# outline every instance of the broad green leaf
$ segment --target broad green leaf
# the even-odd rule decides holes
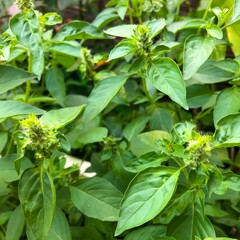
[[[109,55],[108,61],[122,57],[127,55],[137,50],[138,49],[136,44],[134,44],[134,42],[128,39],[124,39],[115,46],[112,50]]]
[[[210,28],[206,28],[208,34],[213,37],[217,39],[222,39],[223,37],[223,32],[218,26],[213,24]]]
[[[224,117],[228,115],[233,114],[239,112],[240,108],[240,87],[234,86],[236,87],[226,88],[221,91],[217,98],[216,103],[214,107],[214,113],[213,111],[214,117],[214,122],[215,126],[216,126],[219,120]],[[227,108],[226,106],[227,103]]]
[[[23,212],[23,211],[20,205],[12,212],[12,213],[8,222],[7,227],[6,236],[6,240],[19,240],[22,234],[25,223],[25,218]]]
[[[217,124],[216,130],[214,135],[215,141],[214,147],[229,147],[240,146],[240,113],[236,113],[238,114],[232,114],[225,117],[219,120]]]
[[[199,28],[205,24],[205,21],[201,19],[186,19],[186,20],[174,22],[168,25],[167,27],[168,31],[170,31],[174,33],[178,32],[180,30],[192,28]]]
[[[25,157],[24,157],[21,159],[20,174],[18,174],[15,168],[14,162],[17,157],[18,157],[17,154],[10,154],[0,158],[0,165],[1,179],[8,183],[9,182],[13,182],[19,180],[21,173],[28,168],[32,167],[33,165],[30,161],[30,160]]]
[[[124,239],[125,240],[161,240],[162,238],[162,237],[166,236],[166,226],[156,225],[154,226],[149,226],[138,229],[133,231],[128,234],[127,235]],[[171,240],[171,238],[169,239]]]
[[[126,230],[135,227],[139,226],[149,221],[162,211],[170,200],[175,190],[180,172],[175,169],[166,167],[160,167],[154,168],[147,169],[139,173],[131,182],[124,196],[120,209],[119,219],[115,235],[119,235]]]
[[[154,60],[150,62],[146,72],[147,76],[147,78],[154,87],[160,91],[167,95],[174,101],[183,107],[183,108],[188,109],[186,98],[186,90],[184,81],[182,77],[181,71],[179,69],[177,65],[172,59],[168,58],[159,58],[161,59]]]
[[[129,141],[131,141],[131,139],[142,131],[143,131],[149,119],[148,117],[139,117],[134,120],[125,127],[123,131],[123,136]]]
[[[236,24],[230,26],[226,28],[227,30],[228,39],[232,50],[235,56],[236,56],[240,55],[240,51],[239,44],[238,44],[240,40],[240,33],[239,29],[240,27],[240,23],[236,23]]]
[[[235,238],[218,237],[215,238],[209,237],[208,237],[203,240],[239,240]]]
[[[216,189],[215,190],[214,192],[219,195],[223,195],[228,189],[231,189],[237,192],[239,192],[240,190],[240,176],[231,172],[226,172],[224,173],[223,174],[223,182],[222,180],[220,187]]]
[[[41,115],[46,112],[29,104],[21,103],[23,102],[14,101],[8,100],[10,101],[0,101],[0,119],[2,119],[10,117],[14,117],[24,115],[34,114],[39,115]]]
[[[87,122],[91,120],[97,116],[108,104],[114,97],[125,83],[127,80],[127,76],[123,76],[119,75],[121,76],[115,76],[102,80],[92,91],[89,97],[87,105],[83,115],[83,121]]]
[[[96,177],[92,177],[94,178],[84,179],[80,180],[78,183],[70,187],[71,194],[71,198],[74,204],[81,212],[87,216],[92,218],[96,218],[102,221],[114,221],[118,220],[118,216],[120,203],[122,198],[122,194],[108,181],[102,178]]]
[[[134,30],[136,29],[137,25],[131,24],[127,24],[129,25],[120,25],[112,27],[106,30],[104,30],[105,33],[110,35],[113,36],[124,38],[132,38],[132,37],[134,34]]]
[[[29,73],[25,71],[22,69],[18,68],[8,65],[0,65],[0,73],[1,71],[0,80],[0,94],[4,93],[20,85],[29,80],[33,80],[36,79],[37,76],[31,73]]]
[[[212,217],[225,217],[229,215],[230,214],[226,211],[222,210],[219,206],[215,205],[213,205],[207,204],[206,206],[205,204],[204,210],[205,214]]]
[[[214,62],[214,66],[216,66],[218,68],[230,73],[234,74],[239,73],[240,67],[240,65],[238,61],[234,59],[226,59],[216,62]]]
[[[160,150],[159,146],[157,142],[160,139],[169,139],[170,136],[168,132],[155,130],[156,131],[153,131],[142,133],[134,137],[131,141],[130,145],[130,149],[133,153],[135,155],[139,157],[140,156],[150,152],[157,152]]]
[[[48,90],[51,94],[57,101],[59,104],[63,105],[66,95],[66,89],[63,72],[58,68],[54,66],[47,70],[45,79],[46,83],[46,86]]]
[[[164,108],[155,108],[150,118],[149,124],[151,130],[161,130],[170,132],[170,131],[173,127],[174,121],[173,117],[174,113],[171,113],[171,112]]]
[[[154,220],[155,223],[167,224],[176,216],[178,216],[182,214],[183,212],[188,206],[193,201],[194,197],[193,191],[189,190],[187,190],[187,191],[180,195],[171,202],[164,210],[164,211],[159,214]]]
[[[103,27],[114,20],[118,18],[118,16],[115,12],[115,8],[108,8],[104,9],[101,13],[99,13],[92,23],[95,26],[99,28]]]
[[[27,10],[29,11],[22,12],[17,14],[11,18],[10,23],[10,27],[11,31],[15,34],[18,40],[24,47],[28,48],[32,55],[32,59],[30,62],[30,66],[31,72],[32,72],[37,75],[39,79],[40,79],[44,66],[44,55],[41,37],[41,34],[40,30],[41,28],[39,22],[38,23],[38,18],[34,10]]]
[[[215,39],[212,37],[203,37],[196,35],[191,35],[186,39],[184,47],[183,64],[183,73],[184,79],[188,79],[192,77],[198,70],[204,62],[208,59],[212,52],[215,46]]]
[[[230,19],[229,24],[232,24],[238,21],[239,19],[240,21],[240,1],[238,0],[234,0],[234,4],[233,13],[232,17]]]
[[[188,87],[187,88],[187,99],[189,108],[199,108],[201,107],[208,102],[208,101],[214,93],[210,90],[208,86],[199,84],[194,84]]]
[[[27,226],[29,230],[37,240],[44,240],[48,234],[51,227],[54,216],[56,204],[56,195],[53,180],[49,174],[41,167],[36,167],[25,170],[20,179],[19,184],[19,197],[22,208],[27,222]]]
[[[151,33],[151,38],[153,38],[159,34],[163,29],[166,25],[166,22],[164,18],[159,18],[161,19],[154,20],[147,22],[148,27],[149,26]]]
[[[216,62],[208,60],[209,61],[206,61],[192,77],[192,80],[202,84],[210,84],[222,82],[233,79],[235,74],[231,71],[234,69],[234,65],[230,67],[226,60],[222,60],[225,62],[222,64],[220,63],[223,61],[217,62]],[[227,67],[227,70],[224,68]],[[229,66],[231,69],[230,71]],[[225,65],[225,67],[222,66]]]
[[[106,138],[108,133],[108,129],[103,127],[97,127],[92,129],[80,135],[77,140],[78,143],[87,144],[91,143],[100,142],[104,140],[104,138]]]
[[[133,159],[126,164],[125,167],[131,172],[136,172],[136,173],[151,167],[159,167],[161,164],[169,159],[169,156],[165,155],[164,153],[162,154],[161,155],[153,152],[150,152]]]
[[[5,131],[0,131],[0,155],[2,151],[6,145],[8,141],[8,133]]]
[[[53,39],[53,41],[73,40],[78,39],[86,40],[89,39],[105,39],[106,37],[106,35],[99,29],[95,26],[87,22],[75,20],[68,23],[63,26]]]
[[[51,44],[53,45],[49,47],[49,50],[58,53],[65,55],[72,56],[72,57],[81,58],[80,45],[79,43],[72,41],[67,41],[63,42],[58,42]]]
[[[4,211],[6,212],[1,212],[0,215],[0,224],[1,226],[5,224],[9,219],[12,213],[12,211]]]
[[[62,18],[61,16],[54,12],[50,12],[45,14],[39,17],[41,18],[39,20],[45,24],[43,25],[51,25],[49,26],[59,24],[63,23],[62,22]]]
[[[58,129],[63,127],[73,121],[82,111],[85,106],[86,105],[82,105],[80,106],[72,107],[57,109],[59,110],[51,110],[43,114],[41,118],[42,122],[48,126],[52,128]]]
[[[173,237],[177,239],[191,240],[195,239],[195,236],[201,238],[199,239],[203,239],[207,237],[215,237],[215,232],[213,227],[211,223],[204,213],[204,194],[200,192],[199,192],[197,196],[195,196],[195,201],[191,203],[189,207],[184,211],[182,215],[176,217],[168,224],[167,235]]]
[[[58,208],[57,208],[55,213],[54,216],[51,228],[50,229],[48,236],[44,239],[47,240],[71,240],[71,234],[69,226],[68,221],[64,213]]]

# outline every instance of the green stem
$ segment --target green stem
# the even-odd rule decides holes
[[[207,16],[211,6],[213,0],[209,0],[207,7],[205,11],[202,19],[205,20],[206,20]],[[199,28],[197,34],[199,34],[201,30],[201,28]]]
[[[26,86],[25,97],[24,102],[27,103],[30,95],[31,89],[31,80],[29,80],[26,82]],[[33,57],[31,53],[29,54],[28,63],[28,72],[32,73],[32,65]]]
[[[150,95],[149,94],[147,87],[146,78],[143,76],[141,76],[143,85],[143,89],[146,96],[150,103],[151,102],[152,104],[153,101]]]
[[[8,142],[8,147],[6,151],[6,155],[10,154],[10,153],[13,143],[14,140],[12,136],[11,137],[9,143]],[[17,122],[13,129],[13,133],[18,129],[19,125],[19,123]]]

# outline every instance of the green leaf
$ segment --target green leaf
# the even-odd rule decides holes
[[[125,127],[123,131],[123,136],[129,141],[131,141],[131,139],[142,131],[143,131],[149,119],[148,117],[139,117],[134,120]]]
[[[30,168],[24,171],[19,182],[19,197],[22,208],[27,222],[27,226],[29,230],[33,235],[36,239],[43,240],[48,234],[51,227],[55,211],[56,203],[56,197],[55,188],[51,176],[44,170],[38,168],[40,167],[33,167],[35,168]]]
[[[216,238],[208,237],[203,240],[239,240],[235,238],[218,237]]]
[[[191,203],[189,207],[184,211],[182,215],[176,217],[172,220],[168,226],[167,233],[168,236],[171,236],[177,239],[191,240],[195,239],[195,236],[201,238],[199,239],[203,239],[206,237],[215,237],[215,232],[213,227],[211,223],[204,213],[204,194],[200,191],[196,197],[195,195],[195,201]]]
[[[158,152],[160,148],[157,142],[160,139],[169,139],[170,136],[168,132],[155,130],[155,131],[146,132],[138,135],[134,137],[133,138],[131,141],[130,149],[133,153],[135,155],[139,157],[140,156],[150,152]]]
[[[221,64],[222,61],[218,62],[207,60],[199,69],[197,73],[196,73],[192,76],[192,80],[196,81],[203,84],[210,84],[222,82],[233,79],[235,74],[233,72],[232,74],[232,70],[235,68],[233,66],[229,67],[231,68],[231,71],[228,70],[230,70],[227,62],[225,61],[227,60],[223,60],[224,62],[225,63]],[[225,69],[226,66],[227,68],[227,72]],[[224,68],[223,66],[224,64],[225,66]]]
[[[85,179],[80,180],[76,185],[70,187],[71,194],[71,198],[75,206],[84,214],[89,217],[96,218],[102,221],[114,221],[118,220],[118,217],[120,202],[122,198],[122,194],[111,184],[106,180],[102,178],[94,177],[93,178]]]
[[[113,36],[124,38],[132,38],[132,37],[134,34],[134,30],[136,29],[137,25],[132,24],[128,24],[126,25],[120,25],[112,27],[106,30],[104,30],[105,33]]]
[[[71,234],[69,226],[68,221],[64,213],[58,208],[57,207],[54,217],[48,236],[44,239],[47,240],[71,240]]]
[[[177,65],[172,59],[168,58],[159,58],[161,59],[154,60],[150,62],[146,72],[147,76],[147,78],[154,87],[160,91],[167,95],[174,101],[183,107],[183,108],[188,109],[186,98],[186,91],[185,84],[180,71]]]
[[[42,122],[48,126],[52,128],[58,129],[63,127],[73,121],[82,111],[85,106],[86,105],[82,105],[80,106],[72,107],[57,109],[59,110],[51,110],[43,114],[41,118]]]
[[[229,115],[225,117],[218,121],[216,130],[214,135],[215,141],[215,142],[214,146],[218,148],[219,147],[229,147],[240,146],[240,113],[235,114]]]
[[[191,35],[186,39],[184,47],[183,64],[183,71],[184,79],[188,79],[192,77],[198,70],[204,62],[208,59],[212,52],[215,46],[215,39],[212,37],[203,37],[196,35]]]
[[[127,55],[137,50],[137,47],[135,43],[134,45],[134,42],[128,39],[124,39],[115,46],[112,50],[109,55],[108,61],[122,57]]]
[[[100,142],[104,140],[104,138],[106,138],[108,133],[108,129],[103,127],[97,127],[92,129],[80,135],[77,140],[78,143],[87,144],[91,143]]]
[[[50,52],[51,51],[65,55],[72,56],[72,57],[81,58],[80,45],[79,43],[73,41],[69,41],[67,42],[54,42],[52,46],[49,47]]]
[[[72,21],[64,25],[52,40],[55,41],[71,40],[80,39],[84,40],[91,39],[105,39],[106,37],[106,35],[99,29],[95,26],[87,22],[75,20],[76,21]]]
[[[4,131],[0,131],[0,154],[6,145],[8,141],[8,133]]]
[[[215,126],[216,126],[219,120],[224,117],[228,115],[233,114],[239,112],[240,108],[240,87],[235,86],[230,88],[225,88],[225,89],[221,91],[217,98],[216,103],[214,107],[214,113],[213,111],[214,117],[214,122]],[[227,108],[226,106],[227,103]]]
[[[149,226],[138,229],[133,231],[128,234],[127,235],[124,239],[125,240],[160,240],[165,236],[166,232],[166,226],[157,225],[155,226]],[[171,239],[172,238],[168,239],[171,240]]]
[[[19,240],[22,234],[25,223],[25,218],[23,212],[23,211],[20,205],[12,212],[12,213],[8,222],[7,227],[6,236],[6,240]]]
[[[151,38],[153,38],[159,34],[163,29],[166,25],[166,22],[164,18],[159,18],[161,19],[154,20],[147,22],[147,24],[151,31]]]
[[[165,155],[164,153],[162,154],[161,155],[153,152],[150,152],[133,159],[127,163],[125,167],[131,172],[136,172],[136,173],[151,167],[159,167],[161,164],[169,159],[169,156]]]
[[[32,72],[37,75],[39,79],[40,79],[44,66],[44,55],[41,37],[41,34],[40,29],[41,29],[40,25],[38,21],[38,18],[34,10],[27,10],[29,11],[22,12],[17,14],[11,18],[10,23],[10,27],[11,31],[15,34],[18,40],[24,47],[28,48],[32,55],[32,61],[30,61],[30,67]]]
[[[108,8],[104,9],[101,13],[99,13],[95,19],[95,20],[91,23],[95,26],[99,28],[103,27],[114,20],[118,18],[118,14],[115,13],[115,8]]]
[[[233,14],[229,21],[229,24],[232,24],[238,21],[239,19],[240,21],[240,1],[238,0],[234,0],[234,3]]]
[[[229,189],[231,189],[237,192],[239,192],[240,190],[240,176],[231,172],[224,172],[223,175],[223,181],[222,181],[220,186],[216,189],[215,189],[214,193],[219,194],[217,195],[222,195]]]
[[[205,24],[205,21],[201,19],[186,19],[186,20],[174,22],[168,25],[167,27],[168,31],[170,31],[174,33],[176,33],[180,30],[187,29],[195,28],[199,28]]]
[[[131,182],[125,194],[121,205],[119,219],[115,235],[119,235],[126,230],[135,227],[139,226],[149,221],[162,211],[170,200],[175,190],[180,172],[175,169],[166,167],[160,167],[154,168],[147,169],[137,174]]]
[[[34,114],[39,115],[41,115],[46,112],[45,111],[35,107],[31,105],[16,101],[11,101],[0,101],[0,119],[2,119],[10,117],[14,117],[24,115]]]
[[[217,25],[213,25],[209,28],[206,28],[208,34],[213,37],[217,39],[222,39],[223,37],[223,32]]]
[[[48,90],[51,94],[57,101],[59,104],[63,105],[66,95],[66,90],[64,78],[63,72],[58,68],[56,67],[52,67],[46,71],[46,77],[45,82],[46,80],[46,86]]]
[[[56,13],[54,12],[50,12],[48,13],[47,13],[42,16],[40,16],[40,21],[44,23],[44,25],[49,25],[47,26],[51,25],[49,26],[59,24],[63,23],[62,22],[62,17]]]
[[[13,182],[19,180],[21,173],[28,168],[32,167],[33,165],[30,161],[30,160],[25,157],[24,156],[21,160],[20,173],[19,175],[16,171],[14,162],[17,158],[18,157],[17,154],[10,154],[0,158],[0,165],[1,179],[8,183],[11,182]]]
[[[0,80],[0,94],[4,93],[20,85],[29,80],[33,80],[36,79],[37,76],[33,74],[27,72],[22,69],[7,65],[0,65],[0,73],[1,71]]]
[[[194,197],[193,191],[191,190],[187,190],[176,198],[165,208],[163,212],[158,215],[154,220],[155,223],[167,224],[176,216],[178,216],[182,214],[183,212],[187,207],[193,201]]]
[[[210,90],[208,86],[199,84],[194,84],[188,87],[187,88],[187,100],[189,108],[199,108],[201,107],[208,102],[208,101],[214,93]]]
[[[227,34],[229,42],[232,45],[230,45],[233,52],[235,56],[236,56],[240,55],[240,51],[239,44],[238,44],[240,40],[240,33],[239,29],[240,27],[240,23],[236,23],[236,24],[230,26],[226,28],[227,30]]]
[[[121,76],[115,76],[102,80],[92,91],[89,97],[87,106],[84,112],[83,117],[83,121],[87,122],[91,120],[97,116],[108,104],[114,97],[125,83],[127,80],[127,76],[123,76],[119,75]]]

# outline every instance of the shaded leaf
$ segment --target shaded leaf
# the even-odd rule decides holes
[[[89,217],[96,218],[102,221],[114,221],[118,220],[118,217],[120,202],[122,198],[122,195],[113,185],[103,178],[93,177],[94,178],[84,179],[80,180],[76,185],[70,187],[71,193],[71,198],[75,206],[84,214]]]
[[[89,121],[96,117],[108,104],[114,97],[125,83],[127,80],[127,76],[123,76],[119,75],[121,76],[115,76],[102,80],[92,91],[89,97],[87,105],[83,115],[83,121]]]
[[[14,101],[8,100],[10,101],[0,101],[0,119],[11,117],[14,117],[24,115],[34,114],[39,115],[41,115],[46,112],[29,104],[21,103],[23,102]]]
[[[7,65],[0,65],[0,73],[1,71],[0,80],[0,94],[4,93],[20,85],[29,80],[33,80],[36,79],[37,76],[26,71],[25,71],[22,69]]]

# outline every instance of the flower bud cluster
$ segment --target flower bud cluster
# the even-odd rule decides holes
[[[59,148],[60,144],[59,140],[57,137],[57,131],[53,129],[52,129],[45,125],[34,115],[30,115],[27,119],[20,121],[20,127],[22,131],[24,138],[25,144],[23,144],[36,154],[35,155],[36,159],[42,159],[48,157],[50,157],[51,153],[52,150],[57,149]]]
[[[14,2],[17,6],[17,7],[23,11],[25,11],[33,8],[34,6],[34,0],[14,0]]]

